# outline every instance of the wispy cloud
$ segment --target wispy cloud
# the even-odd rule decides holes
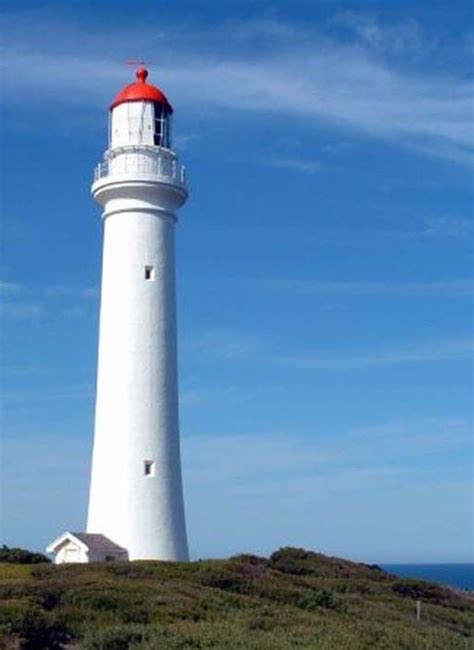
[[[469,423],[455,418],[426,417],[389,422],[369,423],[363,431],[350,429],[327,433],[317,425],[305,436],[285,431],[230,434],[222,431],[186,438],[183,445],[184,472],[190,529],[199,531],[198,545],[224,552],[235,549],[255,549],[256,540],[263,538],[269,550],[272,544],[299,544],[339,552],[344,556],[376,557],[370,549],[379,537],[384,538],[376,559],[401,556],[408,536],[413,549],[413,533],[420,518],[420,507],[423,503],[423,536],[429,527],[439,528],[439,503],[454,503],[461,512],[469,505],[469,464],[459,460],[472,454],[472,442],[469,435]],[[207,532],[201,521],[212,514],[219,517],[222,539],[219,545],[215,543],[216,530]],[[399,516],[411,534],[393,542],[389,532],[396,522],[399,531]],[[358,539],[359,521],[364,514],[364,534]],[[454,431],[456,435],[439,440],[439,434]],[[420,537],[420,552],[426,558],[426,546]],[[462,543],[463,551],[469,557],[469,543]],[[469,533],[469,523],[464,518],[465,532]]]
[[[0,305],[0,312],[4,318],[27,321],[32,320],[46,318],[53,313],[68,318],[76,318],[84,315],[88,312],[84,307],[84,301],[96,299],[98,295],[97,287],[87,287],[70,285],[36,286],[21,285],[8,282],[0,282],[0,293],[3,299]],[[75,304],[69,304],[73,299]],[[83,304],[76,304],[80,300]]]
[[[227,385],[213,386],[205,386],[202,382],[187,383],[180,389],[179,398],[180,406],[188,409],[212,404],[213,405],[232,404],[239,400],[239,396],[235,387]]]
[[[342,490],[356,490],[372,485],[385,486],[390,482],[405,480],[410,474],[412,480],[431,471],[436,479],[436,468],[426,469],[424,462],[427,456],[436,456],[441,460],[447,452],[468,453],[474,449],[469,422],[463,418],[424,416],[368,424],[364,427],[350,428],[327,435],[317,427],[306,436],[281,431],[231,434],[221,432],[186,438],[185,449],[186,476],[189,482],[202,484],[231,483],[240,494],[249,485],[249,493],[256,489],[255,480],[259,490],[271,481],[278,485],[283,481],[286,486],[309,476],[315,490],[321,478],[328,490],[333,491],[339,481]]]
[[[270,157],[262,161],[265,164],[273,167],[311,174],[319,172],[323,166],[319,161],[293,157]]]
[[[7,294],[14,293],[19,291],[21,287],[18,284],[10,282],[0,280],[0,294]]]
[[[192,342],[192,347],[201,354],[212,359],[225,361],[246,358],[253,356],[261,347],[258,337],[248,334],[244,334],[236,331],[223,329],[205,331],[198,339]]]
[[[436,46],[437,38],[430,37],[414,19],[408,19],[394,23],[383,23],[373,14],[351,11],[342,11],[335,16],[333,20],[334,24],[346,28],[364,44],[375,51],[397,55],[414,54],[419,54],[424,56]]]
[[[264,478],[269,475],[275,475],[310,472],[319,473],[330,462],[334,463],[338,458],[336,450],[321,449],[321,445],[314,445],[305,440],[297,440],[292,436],[279,432],[265,434],[261,432],[257,435],[247,434],[209,435],[189,438],[186,444],[189,461],[189,478],[193,481],[219,481],[225,476],[228,480],[239,481],[245,478],[257,477]],[[208,468],[215,463],[215,473],[211,475]]]
[[[173,138],[173,143],[176,148],[180,151],[186,151],[189,147],[191,143],[195,143],[200,140],[199,134],[195,133],[177,133]]]
[[[9,302],[0,304],[0,312],[3,318],[19,320],[30,320],[40,318],[44,313],[44,307],[41,303],[34,301],[18,301],[14,302]]]
[[[471,239],[473,234],[474,224],[473,219],[433,216],[435,217],[429,217],[424,220],[424,225],[419,231],[406,234],[409,236],[420,237],[429,239],[436,238]]]
[[[45,287],[41,290],[45,296],[50,297],[72,297],[81,299],[84,298],[96,298],[98,295],[98,288],[94,286],[92,287],[88,287],[69,285],[55,285],[53,286]]]
[[[349,151],[354,147],[350,142],[344,141],[337,141],[335,142],[330,142],[326,144],[321,147],[322,151],[327,153],[331,155],[335,155]]]
[[[303,353],[285,354],[272,356],[268,360],[276,364],[292,366],[303,368],[316,368],[330,370],[341,370],[360,369],[383,366],[472,359],[474,351],[474,342],[470,339],[443,339],[397,346],[390,349],[383,348],[368,350],[360,352],[349,350],[345,353],[329,353],[324,350],[319,351],[309,350]]]
[[[397,419],[368,426],[356,427],[347,432],[347,436],[353,444],[357,446],[363,454],[368,452],[369,447],[373,448],[374,441],[383,446],[383,453],[388,455],[393,454],[393,448],[396,447],[398,456],[412,456],[420,452],[426,454],[449,450],[473,448],[474,442],[472,438],[471,423],[465,419],[458,417],[446,417],[442,418],[425,416],[412,418]]]
[[[93,395],[93,385],[71,385],[69,386],[53,386],[36,390],[13,391],[3,392],[0,396],[2,403],[6,405],[22,403],[51,402],[74,399],[91,398]]]
[[[468,296],[472,295],[474,291],[474,283],[468,280],[450,281],[420,282],[364,281],[323,281],[301,280],[263,280],[253,282],[252,285],[266,289],[281,290],[310,295],[319,295],[323,294],[334,295],[350,295],[359,296],[363,295],[385,297],[402,297],[441,296],[445,297]]]
[[[190,349],[200,352],[208,362],[236,361],[261,365],[274,365],[325,370],[342,370],[361,369],[375,367],[456,360],[470,360],[474,352],[474,341],[469,338],[448,338],[416,341],[389,347],[374,347],[370,349],[344,348],[333,348],[330,352],[326,349],[301,349],[297,344],[293,350],[284,351],[277,343],[254,336],[227,330],[207,332],[191,344]]]
[[[164,26],[161,33],[140,26],[139,41],[151,43],[151,57],[160,48],[159,79],[178,102],[196,109],[196,96],[201,107],[215,110],[288,115],[315,125],[322,122],[387,139],[394,145],[404,144],[432,156],[439,156],[463,163],[472,163],[472,109],[473,83],[455,72],[421,72],[410,67],[408,57],[403,66],[382,59],[374,48],[390,42],[398,50],[412,49],[419,37],[416,23],[390,29],[348,13],[344,22],[360,35],[357,41],[349,41],[277,21],[240,23],[240,30],[226,22],[204,32],[189,24]],[[85,40],[79,26],[55,24],[55,51],[45,47],[43,33],[13,28],[5,37],[4,97],[21,100],[27,92],[29,102],[41,102],[53,96],[56,105],[62,101],[89,105],[101,103],[124,81],[124,74],[116,64],[103,58],[109,41],[125,51],[137,40],[134,26],[119,34],[105,31],[99,35],[89,34]],[[81,56],[72,50],[71,42],[87,40],[88,46]],[[58,96],[56,89],[59,82],[64,91]],[[166,41],[167,48],[159,47]]]

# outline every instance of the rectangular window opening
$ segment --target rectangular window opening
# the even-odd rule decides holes
[[[144,273],[145,280],[154,280],[155,277],[154,268],[153,266],[145,266]]]
[[[154,461],[149,460],[145,460],[147,461],[144,461],[144,475],[147,476],[154,476]]]

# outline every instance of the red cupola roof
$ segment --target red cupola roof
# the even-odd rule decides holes
[[[145,68],[139,68],[136,72],[137,81],[126,86],[116,95],[110,107],[111,110],[120,104],[125,102],[142,101],[150,101],[162,104],[166,107],[171,114],[173,110],[166,97],[160,89],[153,85],[146,83],[148,72]]]

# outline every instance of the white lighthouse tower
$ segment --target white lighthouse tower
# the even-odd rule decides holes
[[[137,80],[124,88],[116,97],[110,108],[109,145],[97,169],[91,191],[94,198],[103,208],[104,234],[95,426],[87,533],[102,535],[127,550],[131,559],[188,560],[181,473],[178,410],[174,244],[175,212],[187,199],[184,171],[171,147],[171,106],[161,90],[147,82],[148,71],[141,68],[136,71]]]

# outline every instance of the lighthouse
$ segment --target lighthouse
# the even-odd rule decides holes
[[[104,228],[94,440],[86,537],[103,536],[128,552],[129,559],[188,560],[181,472],[178,406],[177,349],[174,238],[176,211],[187,199],[185,172],[172,148],[171,137],[172,107],[162,91],[147,81],[148,71],[139,67],[134,82],[124,87],[113,100],[109,113],[109,142],[102,161],[96,168],[91,194],[101,207]]]

